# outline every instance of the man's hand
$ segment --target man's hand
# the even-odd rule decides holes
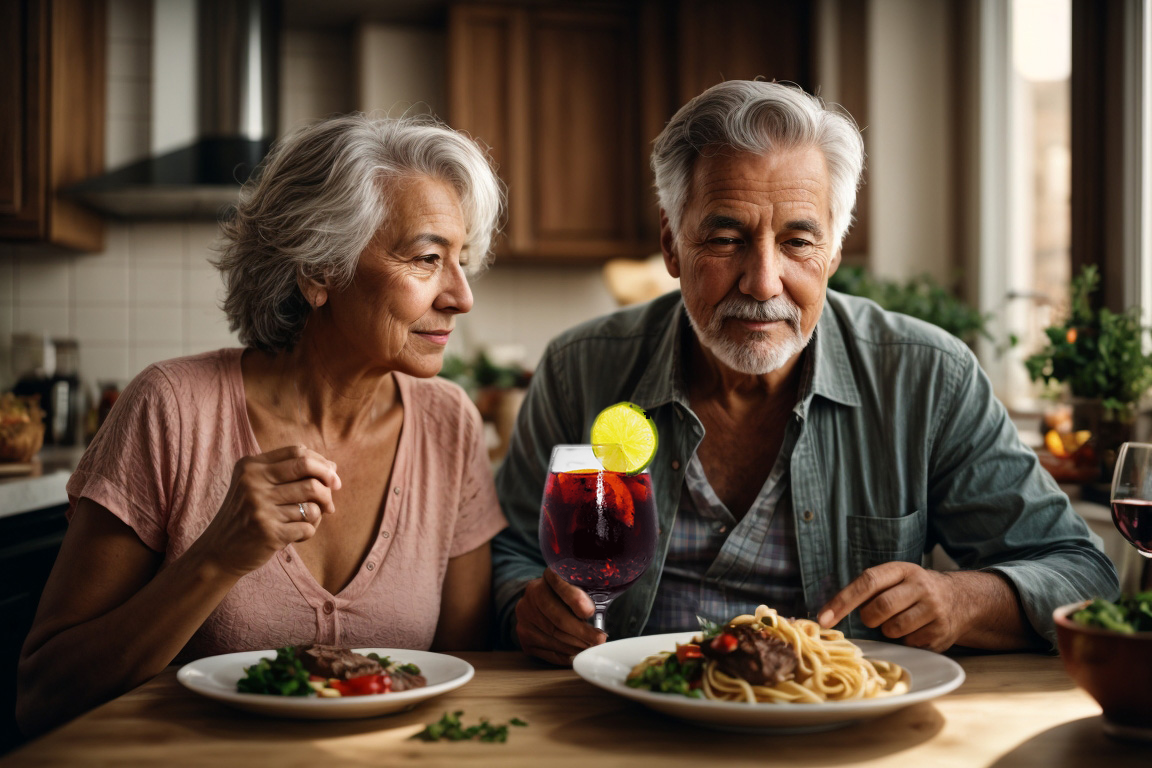
[[[866,570],[830,600],[817,615],[822,627],[833,627],[859,606],[861,619],[866,626],[880,628],[885,637],[902,640],[906,645],[941,652],[957,644],[973,648],[1000,650],[1040,647],[1045,644],[1024,617],[1016,592],[1007,580],[996,573],[976,571],[933,572],[910,562],[889,562]]]
[[[564,581],[553,570],[547,569],[543,578],[530,581],[516,607],[517,633],[520,644],[524,651],[545,661],[569,667],[573,656],[586,648],[606,642],[606,635],[585,622],[594,614],[593,601],[584,591]]]
[[[879,628],[886,637],[903,641],[907,645],[941,652],[956,644],[967,628],[968,618],[965,612],[968,607],[959,597],[955,574],[928,570],[910,562],[889,562],[866,570],[830,600],[818,614],[818,621],[824,627],[833,627],[852,611],[859,607],[861,621],[868,627]]]

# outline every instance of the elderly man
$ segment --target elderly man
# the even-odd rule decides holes
[[[536,539],[540,502],[552,445],[585,441],[599,410],[624,399],[646,408],[660,431],[659,450],[650,468],[661,527],[654,564],[607,612],[612,637],[699,628],[697,616],[722,620],[765,603],[785,615],[812,617],[851,636],[889,639],[939,651],[958,645],[989,649],[1023,648],[1055,642],[1050,612],[1061,603],[1118,593],[1116,571],[1033,453],[1024,446],[968,347],[934,327],[826,289],[849,224],[863,164],[863,143],[853,122],[797,88],[766,82],[727,81],[699,95],[677,113],[657,139],[652,160],[662,212],[661,244],[668,272],[681,279],[681,291],[580,326],[551,342],[533,380],[496,485],[511,526],[493,542],[496,599],[505,638],[541,659],[560,664],[606,637],[584,621],[594,611],[589,597],[544,568]],[[938,542],[963,570],[939,572],[920,567],[923,556]]]

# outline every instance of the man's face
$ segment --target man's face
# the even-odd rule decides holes
[[[677,237],[672,234],[665,219],[662,229],[662,244],[669,273],[680,278],[683,297],[691,322],[702,345],[726,366],[742,373],[758,375],[774,371],[797,357],[809,341],[822,310],[828,278],[839,264],[839,247],[832,241],[829,180],[823,153],[815,147],[801,147],[761,155],[722,149],[696,160]]]

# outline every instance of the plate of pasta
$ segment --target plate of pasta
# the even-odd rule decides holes
[[[736,617],[710,631],[672,633],[616,640],[584,650],[573,659],[573,670],[587,682],[671,716],[719,729],[800,732],[838,728],[945,695],[964,683],[964,670],[952,659],[932,652],[891,643],[848,639],[838,630],[824,629],[811,620],[785,618],[763,605],[755,613]]]

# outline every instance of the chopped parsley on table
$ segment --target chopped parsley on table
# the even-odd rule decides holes
[[[445,712],[439,721],[430,724],[411,738],[430,742],[444,740],[452,741],[477,740],[483,742],[506,742],[508,735],[508,725],[494,725],[482,717],[478,725],[464,726],[461,720],[462,710],[451,713]],[[515,717],[510,720],[509,725],[521,727],[528,725],[525,721]]]

